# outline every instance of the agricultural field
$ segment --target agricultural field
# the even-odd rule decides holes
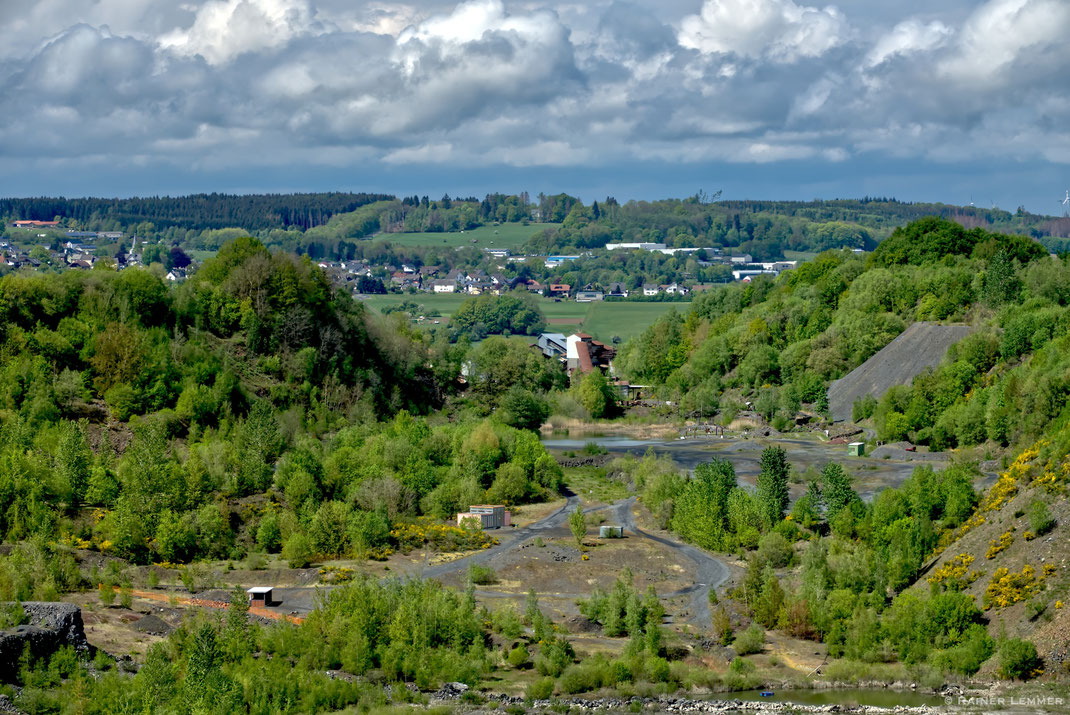
[[[618,335],[624,342],[640,334],[664,314],[674,308],[680,313],[685,315],[690,309],[690,302],[674,303],[601,302],[592,304],[583,322],[583,330],[601,340],[606,340]]]
[[[578,303],[573,300],[556,301],[548,298],[540,298],[538,304],[547,320],[547,331],[566,333],[582,331],[608,343],[615,335],[625,341],[639,334],[674,306],[680,312],[687,313],[691,303],[594,302],[590,303]],[[370,307],[380,312],[386,307],[408,301],[414,302],[426,311],[437,310],[441,315],[439,319],[443,325],[468,296],[459,294],[441,294],[419,293],[366,296],[362,300]]]
[[[519,223],[512,223],[493,226],[489,225],[466,231],[447,233],[436,232],[420,233],[389,233],[379,234],[373,239],[377,242],[388,242],[399,247],[415,247],[446,246],[455,248],[465,246],[476,246],[482,248],[506,248],[512,250],[519,248],[531,237],[540,231],[561,225],[550,223],[534,223],[527,225]]]

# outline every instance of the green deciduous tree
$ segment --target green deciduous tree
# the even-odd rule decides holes
[[[765,528],[771,528],[781,521],[789,502],[788,483],[790,472],[790,466],[787,461],[786,452],[783,448],[774,446],[764,449],[760,458],[760,471],[757,482],[757,500]]]
[[[583,542],[587,529],[587,522],[581,506],[577,505],[576,509],[569,514],[569,524],[570,530],[579,548],[583,548]]]

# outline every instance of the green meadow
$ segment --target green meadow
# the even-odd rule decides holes
[[[585,332],[608,344],[616,336],[623,342],[641,333],[662,315],[673,308],[683,313],[690,309],[690,303],[595,302],[589,303],[578,303],[573,300],[556,301],[549,298],[538,298],[538,304],[547,320],[547,331],[567,334],[580,331]],[[442,294],[419,293],[367,296],[363,300],[370,307],[380,312],[386,307],[410,301],[422,307],[423,311],[437,310],[441,314],[440,323],[444,325],[450,316],[468,296],[460,294]]]

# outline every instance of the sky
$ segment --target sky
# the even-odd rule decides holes
[[[118,196],[212,192],[368,191],[432,196],[565,191],[586,199],[652,199],[722,191],[725,198],[800,199],[879,196],[1061,214],[1070,171],[1070,0],[902,0],[892,3],[850,0],[822,6],[787,0],[470,0],[466,2],[310,0],[2,0],[0,58],[0,195]]]

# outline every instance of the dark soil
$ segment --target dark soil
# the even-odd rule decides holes
[[[149,614],[141,618],[133,624],[133,628],[142,633],[157,636],[165,636],[170,634],[175,629],[164,620],[153,614]]]

